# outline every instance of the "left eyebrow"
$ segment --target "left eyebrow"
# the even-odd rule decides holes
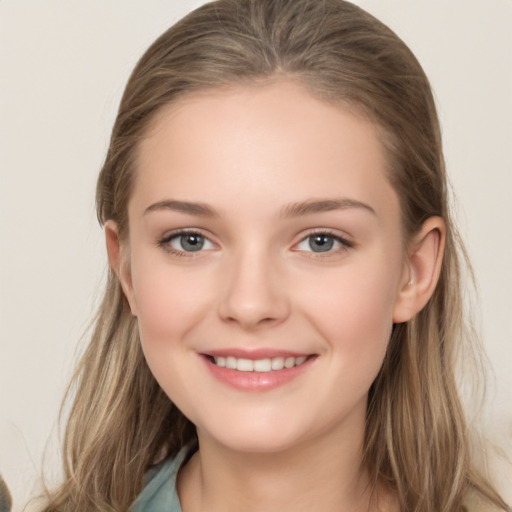
[[[292,203],[284,207],[281,211],[281,217],[286,218],[306,215],[323,212],[337,210],[343,210],[351,208],[359,208],[367,211],[376,216],[375,210],[367,204],[350,198],[336,198],[334,199],[312,200],[308,201]]]

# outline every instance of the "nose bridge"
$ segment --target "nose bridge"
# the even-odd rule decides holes
[[[224,320],[238,323],[245,328],[254,328],[264,324],[279,323],[289,315],[289,302],[286,292],[276,256],[263,244],[259,244],[254,242],[236,248],[226,263],[228,267],[224,290],[219,308],[220,315]]]

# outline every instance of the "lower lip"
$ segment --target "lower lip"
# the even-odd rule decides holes
[[[209,370],[216,379],[225,384],[236,389],[244,391],[268,391],[284,385],[288,383],[307,371],[316,357],[309,357],[303,364],[290,368],[286,368],[269,372],[245,372],[218,366],[211,361],[208,357],[202,356]]]

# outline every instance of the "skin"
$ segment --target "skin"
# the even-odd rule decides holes
[[[139,324],[142,347],[154,376],[171,399],[197,427],[200,449],[180,473],[178,489],[184,512],[205,511],[367,510],[370,502],[365,469],[361,466],[367,393],[383,361],[393,323],[407,321],[421,309],[434,290],[439,273],[444,236],[442,219],[430,218],[404,251],[399,199],[386,177],[386,155],[373,124],[338,107],[320,101],[299,85],[284,81],[262,86],[243,86],[191,95],[160,112],[139,149],[135,186],[128,206],[129,240],[121,242],[114,222],[105,224],[108,254]],[[306,370],[293,380],[271,390],[251,391],[235,389],[211,376],[202,353],[222,349],[254,350],[264,348],[312,355]],[[324,200],[342,201],[338,208],[282,215],[291,205]],[[202,250],[187,253],[175,231],[190,228],[205,237]],[[177,210],[171,200],[207,204],[214,214]],[[323,253],[310,244],[312,234],[326,231],[333,248]],[[381,496],[380,509],[394,510],[397,505]]]

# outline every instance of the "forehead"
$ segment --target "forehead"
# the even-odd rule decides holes
[[[301,200],[305,197],[350,196],[357,200],[378,202],[377,208],[397,206],[397,198],[386,177],[386,154],[378,135],[378,129],[370,121],[343,108],[318,99],[299,84],[291,82],[279,82],[265,85],[232,87],[191,94],[164,108],[157,114],[139,148],[134,196],[139,207],[162,199],[164,194],[181,195],[178,199],[203,200],[207,196],[233,206],[253,199],[264,203]]]

